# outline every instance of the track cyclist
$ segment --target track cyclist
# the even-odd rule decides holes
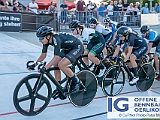
[[[138,68],[137,70],[137,64],[135,60],[138,58],[139,58],[147,52],[148,48],[147,42],[142,38],[135,33],[131,31],[133,30],[129,27],[123,26],[119,28],[118,27],[117,33],[120,39],[120,41],[113,55],[113,56],[112,60],[113,59],[117,56],[120,50],[120,48],[123,43],[127,43],[128,45],[128,50],[126,56],[124,60],[125,63],[126,61],[129,67],[131,72],[133,72],[134,76],[134,78],[132,78],[129,80],[129,84],[133,85],[134,84],[139,80],[139,78],[137,72]],[[130,60],[129,62],[127,61]]]
[[[67,33],[59,33],[55,34],[52,28],[47,26],[42,26],[37,30],[36,34],[37,38],[38,36],[39,42],[43,44],[42,53],[34,64],[29,66],[28,69],[34,69],[34,68],[37,64],[37,62],[41,62],[46,58],[48,46],[50,45],[54,47],[54,56],[48,64],[47,64],[39,70],[41,73],[45,73],[47,69],[48,69],[52,66],[57,67],[59,67],[60,70],[56,70],[55,70],[54,74],[57,81],[60,82],[61,78],[61,74],[60,69],[63,72],[69,77],[70,77],[73,83],[74,83],[73,90],[70,92],[74,93],[78,92],[80,87],[80,81],[76,75],[74,74],[70,68],[68,68],[68,65],[75,62],[78,57],[82,54],[83,54],[84,48],[83,50],[83,45],[81,41],[72,35],[71,35]],[[57,88],[54,92],[58,92]]]
[[[159,80],[160,80],[159,71],[159,60],[158,58],[160,54],[160,33],[159,33],[156,31],[151,30],[149,26],[147,25],[143,25],[140,29],[140,31],[142,35],[143,38],[147,39],[147,42],[149,42],[148,47],[148,49],[147,54],[151,52],[151,51],[153,47],[154,53],[155,68],[156,70],[156,79]],[[154,49],[155,47],[155,51]]]
[[[87,64],[85,65],[89,65],[89,61],[87,60],[89,59],[91,61],[96,64],[96,66],[100,71],[98,75],[96,76],[98,77],[102,77],[106,69],[105,67],[96,56],[97,54],[101,53],[105,46],[105,42],[104,38],[101,33],[98,33],[100,32],[93,30],[95,29],[88,28],[84,28],[78,20],[73,20],[70,24],[70,28],[72,33],[74,34],[72,35],[80,35],[81,40],[82,39],[84,46],[84,55],[88,55],[88,58],[88,59],[86,59],[87,57],[85,57],[84,62]]]

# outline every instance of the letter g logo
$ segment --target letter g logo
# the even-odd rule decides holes
[[[112,104],[114,108],[116,108],[114,109],[120,112],[123,112],[128,111],[129,108],[128,103],[128,98],[117,98],[113,103],[113,104],[112,103],[112,98],[108,98],[108,112],[112,112],[112,106]],[[123,107],[121,109],[118,105],[118,103],[121,101],[127,101],[127,104],[122,104]]]

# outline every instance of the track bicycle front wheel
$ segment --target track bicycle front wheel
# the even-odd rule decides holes
[[[82,70],[84,71],[79,71],[81,72],[77,73],[77,77],[80,79],[83,84],[85,88],[84,89],[79,91],[80,92],[70,94],[69,97],[69,99],[74,106],[79,107],[87,106],[90,102],[91,103],[95,96],[97,92],[97,79],[93,73],[87,70]],[[68,86],[70,86],[68,91],[71,91],[71,82],[70,85]]]
[[[120,67],[116,65],[112,65],[114,66],[109,67],[106,72],[103,79],[102,84],[102,89],[105,95],[110,96],[115,96],[119,94],[120,94],[120,93],[122,90],[124,86],[125,82],[125,77],[124,70]]]
[[[147,63],[143,64],[143,65],[139,67],[138,73],[139,79],[136,84],[136,86],[138,90],[144,92],[142,91],[146,91],[150,89],[153,84],[155,76],[155,71],[154,67],[150,64],[148,63]]]
[[[47,78],[43,76],[40,80],[39,84],[38,86],[37,82],[40,77],[40,74],[30,74],[22,79],[17,85],[14,91],[13,96],[13,101],[14,105],[18,112],[22,114],[23,115],[28,116],[32,116],[36,115],[40,113],[46,108],[50,101],[51,97],[52,90],[51,87],[50,83]]]

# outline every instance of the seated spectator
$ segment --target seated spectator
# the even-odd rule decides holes
[[[35,0],[31,0],[33,1],[29,3],[29,7],[28,5],[30,11],[36,14],[38,14],[38,5],[39,4],[35,3]]]
[[[149,12],[148,3],[145,3],[145,4],[144,8],[143,6],[141,10],[142,14],[148,14]]]
[[[15,0],[14,5],[12,10],[15,12],[18,12],[18,5],[19,5],[18,1],[16,1]]]
[[[7,1],[3,4],[5,5],[1,7],[1,10],[4,11],[10,11],[9,6],[8,8],[9,3]]]
[[[153,6],[150,11],[151,14],[156,14],[157,13],[154,8]]]
[[[54,3],[55,2],[51,1],[50,6],[48,8],[48,14],[53,14],[54,13],[56,8],[55,9]]]

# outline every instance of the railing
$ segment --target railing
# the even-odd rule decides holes
[[[68,28],[68,26],[71,21],[77,19],[75,20],[79,20],[81,23],[86,24],[87,24],[89,19],[92,17],[98,18],[97,19],[98,21],[103,24],[103,19],[107,16],[108,16],[106,12],[82,12],[70,11],[65,12],[68,14],[63,15],[63,14],[59,16],[60,28],[61,31],[69,29]],[[113,15],[109,15],[110,19],[115,22],[125,21],[126,22],[128,26],[140,26],[141,21],[141,17],[140,13],[139,15],[127,15],[123,13],[118,11],[119,12],[113,12]]]

